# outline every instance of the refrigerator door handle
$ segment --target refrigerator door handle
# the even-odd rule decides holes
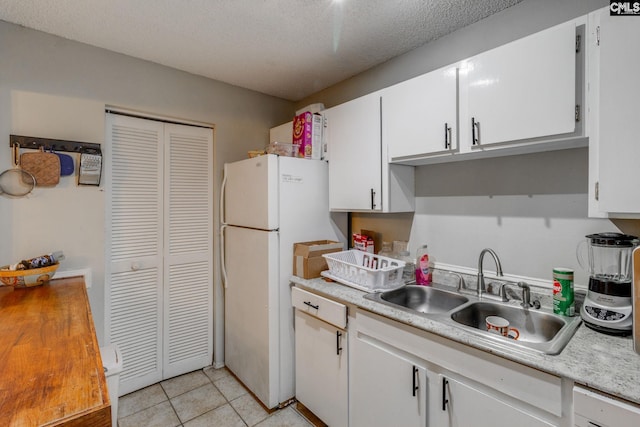
[[[224,232],[227,225],[223,223],[220,228],[220,262],[223,280],[225,290],[228,286],[228,280],[226,268],[225,263],[225,251]]]
[[[223,178],[221,186],[220,197],[219,209],[220,209],[219,213],[220,221],[221,225],[226,225],[226,222],[224,216],[225,209],[224,203],[227,178],[227,168],[225,163],[223,171]]]

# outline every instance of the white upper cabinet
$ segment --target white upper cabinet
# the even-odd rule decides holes
[[[461,91],[461,138],[470,150],[481,150],[493,145],[574,133],[576,125],[576,22],[569,22],[551,28],[477,55],[463,62],[460,69]]]
[[[387,88],[382,94],[382,126],[383,138],[388,146],[388,155],[390,161],[411,157],[439,154],[449,154],[457,150],[457,119],[457,87],[457,66],[448,66]]]
[[[414,175],[413,168],[407,166],[389,165],[381,137],[381,101],[379,92],[375,92],[323,111],[326,122],[326,138],[328,146],[329,166],[329,202],[331,210],[337,211],[409,212],[414,210]]]
[[[610,16],[608,7],[589,14],[589,39],[588,43],[589,59],[590,144],[589,153],[589,215],[596,217],[640,217],[640,194],[636,188],[640,175],[638,164],[640,157],[640,146],[637,126],[640,121],[640,86],[634,81],[640,73],[640,52],[633,44],[640,39],[640,21],[635,16]]]

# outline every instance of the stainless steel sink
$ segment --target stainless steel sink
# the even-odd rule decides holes
[[[366,295],[365,297],[383,303],[387,303],[421,313],[433,314],[438,313],[445,313],[469,301],[467,297],[461,295],[456,293],[443,290],[429,286],[408,285],[397,289],[380,293]]]
[[[364,298],[433,320],[448,326],[459,328],[473,334],[490,345],[512,351],[517,350],[534,351],[552,355],[557,354],[564,348],[581,322],[580,316],[568,317],[556,315],[548,311],[531,308],[525,309],[519,305],[519,301],[497,302],[479,299],[474,295],[463,295],[452,290],[445,290],[441,287],[427,286],[407,285],[398,289],[379,293],[366,294]],[[511,327],[517,328],[520,334],[517,340],[490,333],[486,329],[485,318],[492,315],[503,317],[509,321]]]
[[[472,331],[491,339],[521,348],[527,348],[540,351],[547,354],[558,354],[564,347],[580,324],[580,317],[565,317],[546,312],[533,309],[525,309],[517,305],[509,305],[501,303],[482,301],[478,301],[466,305],[453,312],[450,316],[452,320],[460,325],[467,327]],[[486,316],[499,316],[508,320],[511,327],[517,328],[520,334],[517,340],[506,338],[486,331]]]

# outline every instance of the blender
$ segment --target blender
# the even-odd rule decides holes
[[[587,235],[589,281],[587,294],[580,311],[583,320],[587,326],[597,331],[614,335],[630,335],[632,331],[632,261],[632,252],[639,242],[637,237],[618,233],[599,233]],[[579,256],[578,261],[584,267]]]

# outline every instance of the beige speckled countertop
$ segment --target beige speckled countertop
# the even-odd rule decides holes
[[[348,303],[386,317],[479,349],[552,374],[570,379],[579,384],[640,404],[640,354],[634,352],[632,338],[615,337],[596,332],[581,324],[574,335],[559,355],[548,355],[535,352],[513,351],[505,346],[498,347],[472,333],[466,331],[460,327],[456,327],[364,298],[365,292],[350,287],[336,282],[328,282],[321,278],[307,280],[292,276],[291,281],[300,286],[335,299]]]

